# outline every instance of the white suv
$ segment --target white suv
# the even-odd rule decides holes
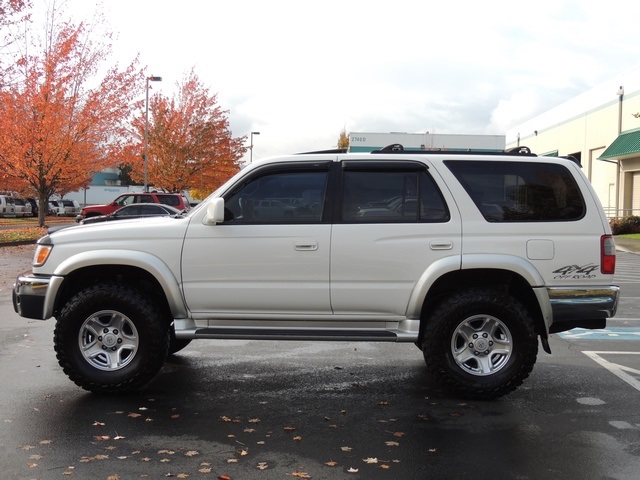
[[[369,154],[315,153],[273,158],[252,164],[186,215],[66,228],[39,240],[32,274],[20,276],[14,289],[14,307],[22,317],[43,319],[57,317],[54,340],[58,361],[71,379],[85,389],[102,392],[125,391],[141,387],[159,371],[168,353],[174,353],[194,339],[264,339],[414,342],[421,348],[429,371],[437,382],[466,397],[494,398],[512,391],[528,376],[536,360],[539,339],[549,353],[548,335],[575,327],[601,328],[616,311],[619,289],[611,284],[615,267],[615,247],[606,217],[591,186],[577,163],[564,159],[539,157],[524,149],[494,154],[409,152],[397,147]]]

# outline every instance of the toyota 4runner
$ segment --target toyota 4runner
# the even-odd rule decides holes
[[[606,319],[616,313],[619,290],[612,283],[615,267],[615,243],[601,206],[581,167],[571,160],[536,156],[525,148],[495,154],[405,151],[397,145],[371,154],[334,152],[291,155],[254,162],[186,215],[70,227],[39,239],[31,272],[18,277],[13,293],[14,308],[22,317],[40,319],[55,317],[54,346],[61,368],[79,387],[96,392],[121,392],[139,388],[156,376],[167,355],[178,351],[194,339],[319,340],[413,342],[422,350],[429,374],[440,384],[461,395],[476,398],[495,398],[516,389],[528,376],[536,361],[538,342],[550,354],[548,335],[574,328],[604,328]]]

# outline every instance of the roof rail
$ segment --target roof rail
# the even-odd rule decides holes
[[[521,146],[505,150],[490,150],[456,149],[452,150],[442,149],[416,150],[405,150],[402,144],[392,144],[377,150],[371,151],[370,154],[396,153],[409,154],[418,154],[433,153],[454,155],[459,154],[484,155],[505,155],[528,156],[538,156],[531,151],[527,146]]]
[[[304,152],[300,152],[295,155],[298,155],[319,154],[336,154],[347,153],[349,149],[345,148],[336,148],[334,149],[323,150]]]

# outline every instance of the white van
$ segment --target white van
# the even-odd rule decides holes
[[[16,217],[14,200],[13,197],[5,195],[0,195],[0,217]]]

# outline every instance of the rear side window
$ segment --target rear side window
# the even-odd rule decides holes
[[[359,169],[353,171],[345,170],[343,176],[342,221],[350,223],[399,223],[422,222],[445,222],[449,220],[449,212],[439,191],[429,174],[425,170],[402,171],[364,171]]]
[[[179,208],[180,204],[180,197],[176,195],[157,195],[157,197],[160,203],[167,205],[174,206],[174,207]]]
[[[584,216],[585,210],[584,200],[572,174],[563,165],[529,162],[479,161],[451,161],[444,161],[447,166],[460,182],[488,222],[541,222],[578,220]]]

